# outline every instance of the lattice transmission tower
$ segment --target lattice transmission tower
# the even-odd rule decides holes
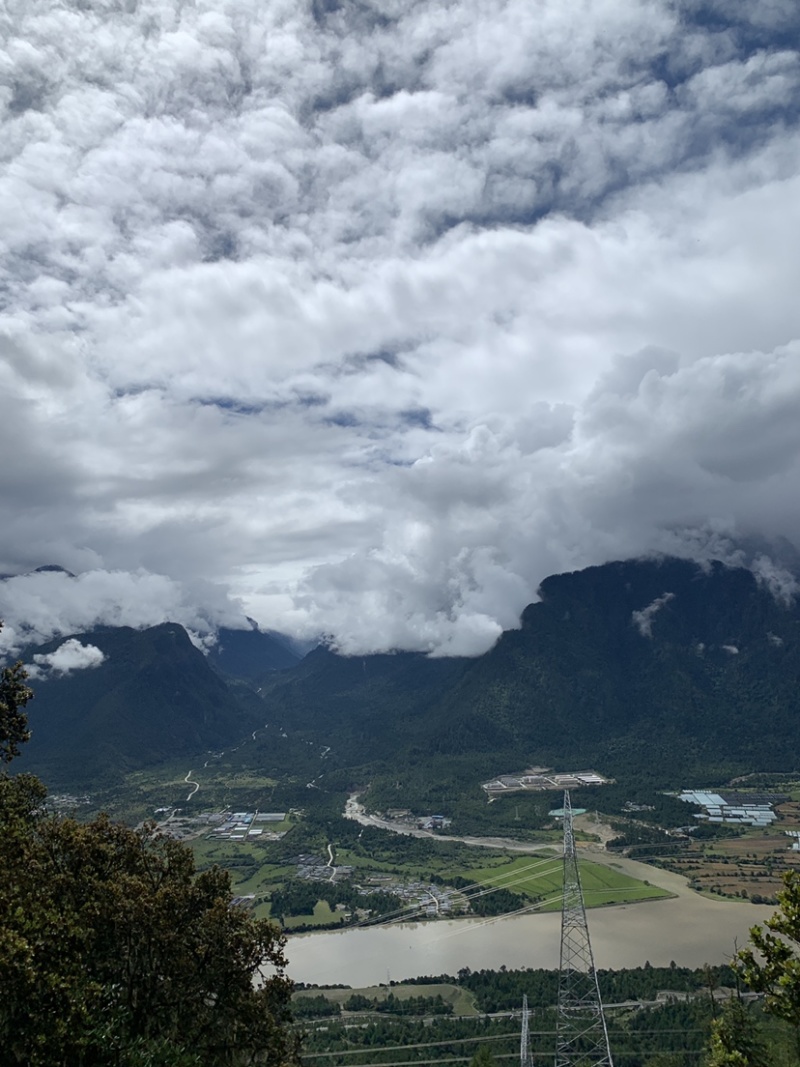
[[[527,995],[523,995],[522,1021],[522,1025],[520,1049],[520,1067],[533,1067],[533,1059],[531,1047],[529,1028],[530,1012],[528,1005]]]
[[[570,793],[565,790],[563,807],[564,819],[563,895],[555,1067],[590,1067],[613,1067],[606,1023],[592,954],[574,839]]]

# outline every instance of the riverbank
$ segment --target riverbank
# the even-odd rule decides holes
[[[321,984],[343,983],[356,987],[426,975],[455,974],[462,968],[558,968],[560,941],[560,913],[541,913],[493,920],[466,919],[349,930],[291,937],[288,945],[289,975],[296,981]],[[589,922],[596,966],[606,968],[638,967],[649,961],[653,966],[668,966],[672,962],[693,968],[727,961],[747,940],[750,927],[767,919],[775,909],[741,902],[712,900],[690,892],[686,895],[639,905],[622,905],[589,911]]]
[[[471,918],[306,934],[289,938],[289,975],[297,981],[320,984],[343,983],[356,987],[426,975],[455,974],[462,968],[558,968],[560,949],[560,912],[549,912],[485,920]],[[670,892],[672,898],[589,910],[588,916],[596,966],[613,969],[642,966],[648,961],[655,966],[677,965],[693,967],[726,962],[747,940],[750,928],[774,914],[771,906],[751,904],[745,901],[710,899],[690,890],[686,877],[605,851],[602,843],[579,845],[580,856]],[[495,839],[449,838],[478,847],[502,848],[516,852],[534,852],[552,848],[552,844]],[[415,836],[434,836],[423,830],[399,831],[387,821],[365,813],[356,796],[349,797],[346,814],[360,823]]]

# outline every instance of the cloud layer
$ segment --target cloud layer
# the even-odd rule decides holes
[[[3,449],[0,569],[13,574],[54,562],[79,574],[72,584],[52,574],[7,582],[1,605],[14,628],[64,634],[96,621],[182,621],[199,632],[249,613],[265,625],[302,634],[330,632],[346,652],[403,647],[443,654],[479,652],[516,619],[546,573],[655,550],[734,559],[747,538],[800,540],[800,309],[795,295],[800,256],[800,18],[796,4],[603,0],[591,3],[353,0],[13,0],[4,8],[0,78],[0,443]],[[762,572],[788,589],[781,567],[763,555]]]

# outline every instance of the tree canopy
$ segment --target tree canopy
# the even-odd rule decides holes
[[[27,687],[25,683],[27,676],[22,663],[18,661],[15,665],[3,667],[0,671],[0,764],[7,763],[19,754],[19,746],[29,739],[30,734],[27,727],[27,716],[23,710],[33,695],[32,690]]]
[[[761,927],[753,927],[750,932],[750,946],[738,953],[745,982],[751,989],[765,994],[764,1008],[766,1012],[788,1022],[794,1029],[797,1054],[800,1061],[800,872],[794,870],[784,873],[784,887],[778,895],[778,911]]]
[[[721,1014],[714,1020],[708,1050],[707,1067],[768,1067],[767,1051],[756,1020],[739,997],[735,996],[728,1000]]]
[[[3,1063],[92,1067],[179,1067],[266,1062],[284,1064],[297,1060],[294,1042],[287,1027],[292,984],[284,972],[283,940],[277,927],[233,905],[229,874],[217,868],[197,873],[191,849],[160,833],[153,824],[134,830],[102,817],[86,824],[45,811],[46,789],[36,777],[0,775],[0,1001],[0,1045]],[[0,749],[7,763],[22,737],[18,710],[29,698],[22,667],[4,673]]]

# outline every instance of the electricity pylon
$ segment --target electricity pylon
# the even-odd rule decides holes
[[[557,1012],[557,1029],[555,1067],[574,1067],[579,1064],[589,1067],[613,1067],[605,1018],[592,954],[574,839],[570,793],[565,790],[563,807],[564,829],[563,892],[560,965]]]
[[[520,1049],[520,1067],[533,1067],[533,1060],[530,1039],[529,1026],[530,1012],[528,1006],[527,995],[523,995],[522,1021],[522,1025]]]

